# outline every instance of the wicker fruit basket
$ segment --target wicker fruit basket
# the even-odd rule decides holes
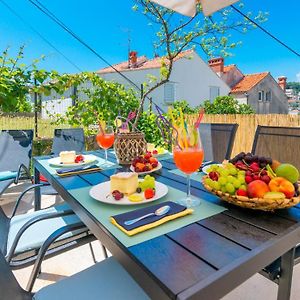
[[[223,200],[235,205],[245,208],[267,211],[273,211],[277,209],[284,209],[289,208],[296,205],[300,202],[300,196],[296,197],[293,197],[289,199],[285,198],[286,199],[276,199],[254,198],[250,198],[242,196],[232,195],[228,193],[224,193],[220,191],[217,191],[208,186],[204,181],[208,176],[204,176],[202,180],[203,185],[207,190],[221,198]]]
[[[124,164],[126,165],[131,164],[135,157],[146,153],[147,149],[147,143],[145,139],[144,133],[140,132],[131,132],[127,133],[117,133],[115,137],[115,141],[114,146],[115,153],[118,160],[119,164]]]

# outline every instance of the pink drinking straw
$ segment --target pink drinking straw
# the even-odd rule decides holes
[[[198,129],[203,118],[205,112],[204,108],[201,108],[199,112],[199,115],[195,124],[194,125],[195,128]]]

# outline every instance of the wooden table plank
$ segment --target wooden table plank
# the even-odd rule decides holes
[[[249,250],[223,237],[218,235],[211,231],[203,227],[198,224],[193,224],[167,234],[167,236],[198,256],[203,260],[207,262],[215,268],[219,269],[225,266],[230,263],[235,259],[239,258],[248,252]]]
[[[265,242],[276,235],[269,232],[243,222],[222,213],[217,215],[216,215],[198,222],[201,225],[245,247],[249,249],[253,249],[259,246],[264,242]]]
[[[143,246],[139,245],[133,246],[129,248],[129,251],[151,272],[175,295],[186,288],[203,279],[216,271],[215,269],[170,239],[165,236],[161,236],[159,237],[142,243]]]

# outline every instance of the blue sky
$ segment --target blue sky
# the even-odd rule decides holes
[[[68,25],[72,29],[111,63],[117,63],[127,59],[127,30],[131,30],[132,49],[137,50],[140,55],[144,54],[149,57],[153,57],[153,30],[147,25],[149,21],[142,15],[131,10],[134,0],[104,1],[93,0],[89,1],[61,1],[39,0]],[[236,63],[244,73],[252,73],[266,71],[270,71],[275,78],[281,75],[288,76],[289,81],[300,81],[300,58],[296,56],[257,29],[244,35],[238,33],[233,37],[242,41],[243,45],[233,50],[234,56],[225,60],[227,64]],[[12,55],[20,45],[26,44],[25,54],[27,63],[44,53],[47,59],[39,66],[48,69],[55,69],[61,72],[78,72],[75,68],[43,41],[15,16],[0,2],[0,51],[10,45]],[[30,4],[29,0],[18,0],[12,1],[4,0],[29,23],[39,31],[53,44],[83,70],[95,70],[105,67],[104,63],[86,49]],[[300,7],[299,0],[280,1],[268,0],[244,0],[244,11],[250,10],[255,11],[262,10],[270,13],[268,22],[263,24],[263,26],[300,53],[299,11]],[[205,60],[207,58],[200,53]]]

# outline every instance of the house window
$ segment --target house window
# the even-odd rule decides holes
[[[210,102],[214,101],[216,97],[218,97],[220,94],[220,87],[216,86],[210,86],[210,97],[209,95],[210,99],[209,97]]]
[[[259,91],[258,94],[258,101],[264,101],[265,97],[265,95],[264,91]]]
[[[175,101],[176,91],[176,84],[173,82],[169,82],[164,85],[164,97],[165,103],[173,103]]]
[[[267,91],[269,92],[266,92],[265,102],[266,100],[266,102],[270,102],[272,99],[272,95],[271,91]]]

